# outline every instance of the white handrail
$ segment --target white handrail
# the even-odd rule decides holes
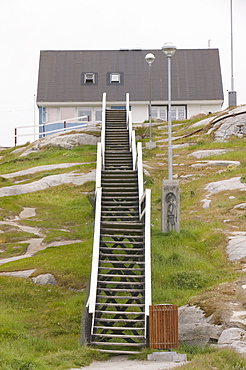
[[[149,316],[149,307],[152,303],[151,282],[151,228],[151,190],[146,188],[145,193],[145,319],[147,322],[147,316]],[[147,323],[146,321],[145,330],[145,336],[147,333],[146,334],[147,327]]]
[[[92,258],[91,277],[90,284],[89,297],[87,302],[88,312],[94,314],[95,310],[96,296],[97,289],[97,285],[99,254],[100,236],[100,232],[97,231],[100,230],[101,216],[101,206],[102,188],[100,187],[96,189],[96,195],[95,218],[94,229],[93,252]]]
[[[132,139],[133,141],[132,136],[132,114],[133,113],[129,112],[128,118],[128,122],[129,138],[129,143],[130,149],[132,152]],[[134,140],[135,142],[135,137]]]
[[[76,121],[77,119],[77,121],[84,118],[88,118],[88,116],[84,115],[82,116],[80,116],[67,119],[53,121],[53,122],[42,123],[42,125],[32,125],[22,126],[18,126],[15,128],[20,129],[34,127],[34,126],[37,127],[48,126],[54,124],[62,123],[72,121]],[[84,121],[85,123],[86,125],[88,121]]]
[[[60,120],[52,122],[44,123],[41,125],[35,125],[19,126],[14,129],[14,137],[15,145],[17,145],[17,138],[20,137],[29,136],[27,137],[33,136],[35,142],[37,135],[38,139],[40,136],[45,138],[46,134],[48,134],[57,133],[61,131],[63,131],[75,129],[82,128],[86,127],[89,121],[84,121],[84,123],[79,124],[79,125],[67,127],[67,123],[76,123],[76,121],[79,121],[84,118],[88,118],[88,116],[83,115],[85,116],[80,116],[64,120]],[[46,127],[55,124],[63,124],[63,127],[53,130],[47,131],[46,133],[45,128]],[[18,134],[17,131],[24,129],[28,129],[33,127],[33,131],[30,132],[26,134]],[[42,132],[38,130],[42,129]]]
[[[143,194],[143,173],[142,156],[142,144],[143,143],[139,142],[137,144],[137,165],[138,177],[139,195],[139,200],[140,200]]]
[[[100,187],[101,187],[101,179],[102,163],[102,153],[101,142],[100,142],[98,143],[97,144],[97,158],[96,175],[96,189]]]
[[[102,110],[102,121],[101,134],[102,152],[102,166],[104,169],[105,161],[105,135],[106,117],[106,92],[103,93]]]
[[[126,119],[128,124],[129,118],[130,107],[129,100],[129,93],[126,93]]]
[[[133,163],[133,170],[135,171],[137,167],[137,151],[136,146],[135,131],[132,131],[132,135],[131,135],[132,137],[131,148]]]

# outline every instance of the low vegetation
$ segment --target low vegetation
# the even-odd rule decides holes
[[[39,228],[44,237],[44,242],[73,241],[73,244],[50,247],[37,253],[32,257],[0,265],[0,271],[13,271],[35,269],[34,276],[44,273],[53,273],[59,286],[42,286],[34,284],[30,279],[0,276],[0,336],[1,340],[0,357],[0,369],[36,370],[66,370],[87,365],[94,359],[104,359],[108,357],[87,348],[81,348],[79,343],[81,315],[86,296],[86,288],[89,278],[92,249],[93,218],[92,195],[95,183],[91,182],[82,186],[64,185],[33,193],[0,198],[0,221],[13,219],[26,207],[36,208],[36,217],[18,221],[21,225]],[[235,226],[240,229],[245,221],[245,211],[234,211],[233,206],[246,200],[244,193],[237,191],[224,192],[211,196],[211,205],[209,209],[203,209],[201,201],[207,195],[203,187],[209,182],[239,176],[243,182],[246,176],[246,148],[244,139],[233,138],[224,143],[214,143],[211,137],[202,131],[189,137],[192,132],[191,120],[174,124],[174,137],[181,136],[175,143],[183,144],[189,142],[191,146],[174,149],[174,173],[180,179],[181,197],[181,232],[164,234],[160,230],[161,193],[162,180],[167,177],[167,149],[165,143],[152,150],[143,149],[143,159],[149,173],[144,175],[145,186],[152,189],[152,268],[153,304],[168,303],[183,305],[195,298],[197,305],[202,299],[202,295],[214,289],[222,282],[230,282],[242,276],[239,264],[229,262],[225,253],[226,239],[226,231],[233,231]],[[51,174],[64,172],[62,170],[51,171],[4,180],[3,174],[46,164],[74,162],[86,162],[85,166],[75,169],[81,172],[87,172],[95,168],[96,148],[91,146],[84,146],[66,150],[50,148],[22,157],[12,149],[1,152],[0,173],[0,187],[8,186],[18,181],[30,182]],[[179,350],[189,354],[190,363],[179,369],[205,369],[242,370],[246,369],[246,362],[240,356],[229,350],[199,349],[195,347],[181,346]],[[37,236],[0,222],[0,251],[2,258],[16,256],[24,252],[28,244],[22,242]],[[231,149],[226,153],[209,159],[239,160],[242,166],[229,168],[189,167],[197,160],[189,155],[195,149]],[[166,137],[166,124],[153,127],[153,141]],[[146,142],[148,133],[146,129],[139,128],[137,132]],[[234,220],[230,223],[222,222],[229,216]],[[229,200],[229,194],[235,198]]]

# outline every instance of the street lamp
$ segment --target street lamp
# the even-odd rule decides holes
[[[229,95],[228,97],[229,103],[229,107],[238,105],[237,104],[237,94],[235,90],[234,92],[234,73],[233,66],[234,68],[233,61],[233,11],[232,0],[230,0],[230,9],[231,27],[231,91],[229,91]]]
[[[151,109],[151,91],[152,93],[151,84],[151,66],[155,59],[155,57],[152,53],[148,53],[147,55],[146,53],[145,59],[149,66],[149,116],[150,134],[150,142],[152,142],[152,126]]]
[[[168,180],[163,180],[162,185],[162,193],[161,222],[161,228],[162,232],[166,232],[173,231],[180,232],[180,196],[179,185],[178,180],[172,180],[172,133],[171,110],[171,57],[175,54],[176,50],[176,46],[171,43],[165,43],[162,48],[162,50],[166,55],[168,59]]]
[[[176,51],[176,46],[169,42],[163,45],[162,49],[163,53],[167,55],[168,61],[168,180],[172,180],[172,131],[171,112],[171,59],[173,55],[174,55]]]

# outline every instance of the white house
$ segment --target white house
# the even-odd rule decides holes
[[[40,112],[39,117],[40,126],[46,122],[54,122],[84,115],[88,116],[90,121],[101,121],[101,104],[103,91],[107,93],[107,104],[109,108],[124,108],[126,92],[130,94],[130,104],[134,123],[139,123],[148,119],[148,107],[150,95],[149,67],[145,60],[146,53],[152,53],[156,56],[151,68],[151,75],[152,117],[167,119],[168,94],[167,89],[168,68],[166,55],[160,50],[77,50],[73,51],[41,51],[40,58],[37,99],[37,103]],[[218,49],[178,49],[172,59],[172,119],[185,119],[200,113],[220,111],[223,103],[223,93],[219,54]]]

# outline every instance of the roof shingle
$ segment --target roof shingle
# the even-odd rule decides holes
[[[82,51],[76,50],[74,51],[40,51],[40,57],[37,102],[99,102],[102,98],[102,93],[107,92],[107,101],[125,101],[125,93],[130,92],[130,101],[149,101],[149,67],[145,60],[145,55],[150,52],[156,56],[151,68],[152,76],[152,100],[160,100],[167,101],[167,58],[161,50],[86,50]],[[178,49],[172,59],[172,100],[177,101],[204,100],[223,100],[223,90],[218,49]],[[107,72],[124,72],[124,85],[107,85]],[[98,74],[98,84],[92,85],[81,85],[81,73],[94,72]]]

